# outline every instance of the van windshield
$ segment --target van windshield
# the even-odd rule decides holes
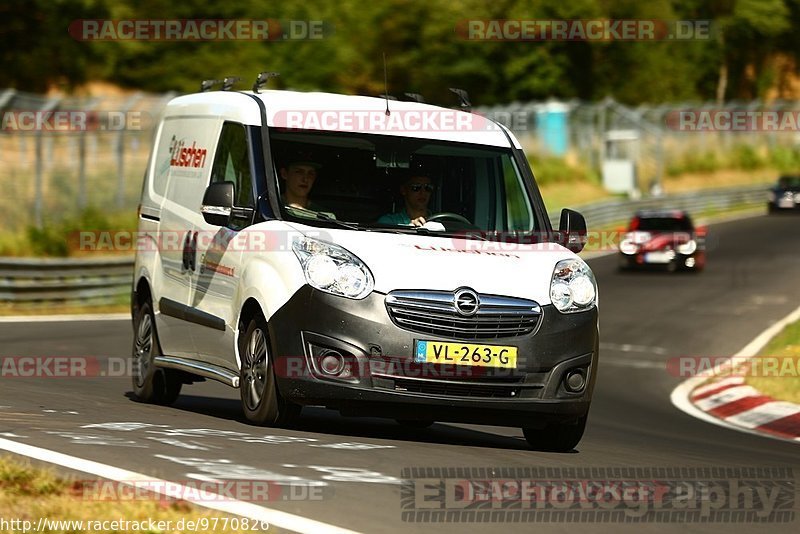
[[[369,134],[271,129],[270,138],[284,218],[310,224],[346,223],[354,228],[390,231],[416,231],[421,216],[427,223],[425,229],[432,232],[478,232],[490,240],[495,233],[527,234],[546,231],[547,227],[543,218],[544,208],[534,209],[538,199],[532,199],[524,185],[524,176],[515,161],[511,149],[425,139]]]

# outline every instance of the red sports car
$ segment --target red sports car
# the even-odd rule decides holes
[[[706,229],[702,227],[696,227],[688,213],[682,210],[671,210],[667,211],[640,211],[635,214],[630,223],[627,232],[623,235],[619,247],[619,269],[644,268],[661,268],[669,271],[688,270],[699,272],[705,267],[706,257],[705,245]]]

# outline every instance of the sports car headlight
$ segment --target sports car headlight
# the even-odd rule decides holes
[[[354,299],[362,299],[370,293],[374,286],[374,279],[367,265],[353,254],[340,246],[307,237],[303,237],[293,241],[292,248],[302,266],[307,282],[314,288],[336,295]]]
[[[697,249],[697,245],[696,241],[692,239],[687,242],[677,246],[677,250],[680,254],[685,255],[690,255],[694,253]]]
[[[561,260],[556,264],[551,281],[550,294],[552,303],[561,313],[573,313],[583,311],[590,308],[596,304],[597,296],[597,287],[593,273],[586,263],[580,258]]]
[[[638,249],[637,245],[630,239],[627,238],[622,240],[619,246],[620,251],[624,254],[628,255],[632,255],[636,253]]]

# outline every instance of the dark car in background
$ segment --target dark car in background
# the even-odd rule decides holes
[[[660,268],[668,271],[687,270],[698,272],[704,269],[706,261],[705,241],[706,229],[702,227],[696,227],[688,213],[682,210],[638,211],[630,221],[629,225],[620,242],[619,266],[621,270],[637,268]]]
[[[768,191],[768,209],[769,213],[775,213],[779,211],[790,210],[800,210],[800,175],[785,175],[780,177],[775,185]]]

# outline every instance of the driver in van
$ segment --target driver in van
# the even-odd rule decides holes
[[[426,217],[430,217],[431,214],[428,205],[435,187],[431,179],[427,175],[419,173],[412,173],[407,178],[402,185],[400,189],[400,193],[404,200],[404,207],[402,211],[383,215],[378,219],[378,223],[386,224],[422,226],[426,223]]]

